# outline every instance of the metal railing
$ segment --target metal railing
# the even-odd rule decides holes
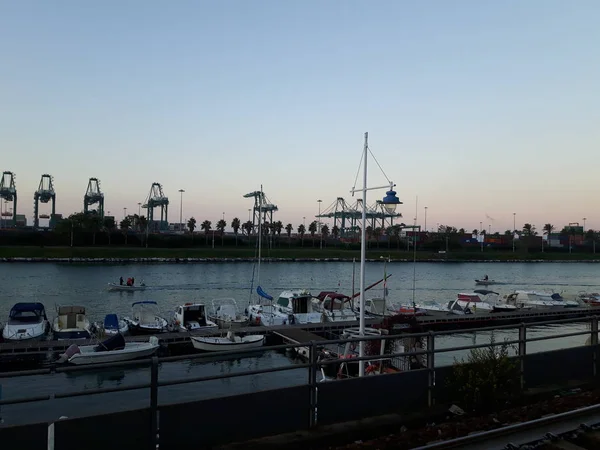
[[[427,406],[433,406],[436,402],[436,373],[442,368],[435,365],[435,356],[443,353],[473,350],[492,346],[512,345],[517,347],[515,358],[520,362],[520,384],[522,389],[526,387],[524,364],[528,343],[569,337],[589,335],[590,339],[589,343],[593,350],[593,360],[589,362],[593,367],[593,376],[597,376],[600,363],[598,356],[598,317],[593,316],[585,318],[568,319],[452,331],[394,334],[348,339],[325,340],[299,344],[287,344],[233,352],[219,352],[166,357],[162,358],[154,357],[135,361],[77,366],[61,366],[57,365],[42,369],[0,373],[0,380],[8,378],[56,373],[79,372],[110,368],[150,367],[150,382],[129,385],[19,398],[0,400],[0,405],[13,405],[51,400],[112,393],[144,389],[148,389],[149,401],[152,415],[151,434],[157,437],[158,429],[157,413],[161,408],[158,402],[159,388],[178,385],[229,379],[302,369],[308,370],[305,386],[310,390],[310,408],[309,428],[319,425],[317,410],[319,406],[318,395],[319,387],[323,385],[318,376],[322,367],[349,361],[348,359],[319,360],[318,355],[323,346],[335,344],[342,346],[350,342],[357,343],[361,340],[368,341],[411,339],[424,341],[426,348],[389,354],[372,354],[361,358],[353,357],[351,361],[379,361],[400,358],[420,357],[427,361],[423,368],[428,371],[427,394]],[[187,377],[165,380],[159,378],[159,364],[181,361],[226,361],[261,354],[268,351],[285,351],[308,347],[309,353],[308,361],[301,364],[292,364],[262,369],[248,370],[224,374]],[[436,348],[436,337],[497,331],[517,329],[519,334],[517,339],[442,348]],[[559,333],[537,337],[527,337],[527,329],[535,327],[568,324],[590,324],[589,329],[582,331]],[[326,383],[338,383],[335,379]],[[583,345],[574,348],[586,347]]]

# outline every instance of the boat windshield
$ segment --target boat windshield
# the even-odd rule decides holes
[[[292,300],[293,306],[293,313],[298,314],[305,314],[309,312],[309,304],[311,299],[310,295],[305,297],[297,297]]]
[[[10,315],[10,320],[26,323],[34,323],[39,321],[40,315],[37,311],[13,311]]]

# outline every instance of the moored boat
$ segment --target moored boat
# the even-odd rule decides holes
[[[224,329],[234,329],[248,326],[250,320],[248,316],[239,312],[237,302],[232,298],[221,298],[212,300],[212,313],[208,316],[211,321],[216,323],[219,328]]]
[[[117,318],[119,317],[115,314],[107,314],[104,319],[102,329],[105,335],[110,336],[118,334],[125,334],[129,331],[129,327],[126,321]]]
[[[192,343],[195,349],[203,351],[231,351],[244,350],[263,346],[265,339],[265,335],[249,335],[241,337],[236,335],[231,331],[229,331],[226,337],[213,337],[191,336]]]
[[[57,316],[53,322],[53,335],[55,339],[60,340],[88,339],[91,337],[90,330],[90,323],[86,316],[86,311],[84,307],[80,306],[58,306]]]
[[[207,318],[205,305],[200,303],[187,303],[176,308],[174,316],[175,331],[194,331],[212,329],[217,329],[217,324]]]
[[[18,341],[36,339],[41,338],[48,334],[49,328],[49,323],[46,314],[44,305],[36,302],[34,303],[17,303],[11,308],[8,319],[2,331],[2,337],[8,341]]]
[[[124,317],[123,319],[127,324],[131,334],[155,334],[168,331],[167,328],[168,324],[167,320],[160,316],[157,303],[154,301],[142,301],[132,303],[132,318]]]
[[[61,357],[59,362],[67,362],[78,365],[83,365],[125,361],[150,356],[156,352],[159,347],[158,337],[150,336],[148,342],[125,342],[123,335],[117,334],[97,345],[92,345],[78,346],[74,344],[69,347]]]

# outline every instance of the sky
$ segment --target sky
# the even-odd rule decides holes
[[[540,229],[549,222],[558,227],[586,219],[586,228],[599,229],[597,151],[600,141],[600,57],[600,1],[537,0],[496,2],[475,0],[290,1],[108,0],[103,2],[0,0],[0,170],[15,171],[20,211],[32,219],[33,194],[43,173],[54,175],[58,212],[67,215],[83,209],[83,198],[89,177],[99,177],[106,200],[105,210],[120,218],[126,206],[130,214],[147,198],[152,182],[160,182],[170,200],[169,221],[179,221],[179,189],[183,189],[183,219],[193,216],[199,221],[239,218],[245,221],[253,202],[242,195],[260,189],[280,208],[273,218],[295,226],[317,214],[320,198],[323,211],[340,196],[354,204],[351,192],[361,160],[365,132],[369,132],[369,146],[399,194],[404,222],[423,224],[427,206],[427,229],[442,224],[471,229],[481,226],[502,232],[512,227],[514,212],[518,229],[527,221]],[[372,159],[368,159],[368,187],[386,185],[386,178]],[[385,196],[385,190],[368,191],[368,205]]]

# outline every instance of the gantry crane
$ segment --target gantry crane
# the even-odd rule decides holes
[[[151,186],[149,194],[142,208],[147,209],[147,219],[149,224],[153,223],[154,218],[153,213],[155,207],[160,207],[160,216],[161,226],[164,222],[168,222],[168,211],[169,199],[164,195],[162,186],[160,183],[154,182]]]
[[[100,181],[96,178],[89,178],[88,184],[86,192],[84,196],[84,211],[86,214],[89,210],[89,206],[96,204],[98,204],[98,208],[94,211],[102,218],[104,217],[104,195],[101,191],[100,186]]]
[[[4,218],[12,216],[13,226],[16,226],[17,206],[17,193],[15,181],[16,177],[14,173],[9,171],[2,172],[2,177],[0,181],[0,202],[5,199],[5,204],[8,205],[8,203],[12,202],[12,213],[7,209],[1,212],[1,218],[4,224]]]
[[[278,211],[278,207],[270,201],[264,193],[261,187],[261,191],[256,191],[248,193],[243,196],[245,198],[254,198],[255,201],[253,211],[252,225],[253,233],[258,225],[260,213],[262,212],[262,218],[261,223],[270,222],[268,223],[273,223],[273,212]]]
[[[56,197],[53,182],[53,177],[47,173],[42,175],[37,191],[34,194],[34,228],[39,228],[39,218],[49,218],[55,215]],[[52,200],[52,210],[51,215],[43,214],[39,214],[39,202],[47,203]]]

